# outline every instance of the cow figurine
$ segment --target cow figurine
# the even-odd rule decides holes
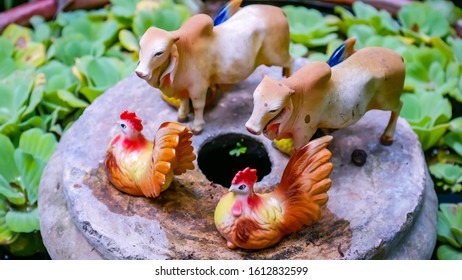
[[[350,38],[337,50],[328,62],[312,62],[305,65],[290,77],[282,80],[275,80],[266,75],[253,93],[254,108],[250,118],[246,123],[246,127],[249,132],[257,135],[263,133],[269,139],[293,138],[295,151],[309,141],[318,128],[330,130],[346,127],[355,123],[369,110],[376,109],[391,111],[391,116],[387,126],[380,139],[382,144],[387,145],[392,144],[397,121],[402,105],[400,98],[403,88],[405,76],[405,67],[402,57],[394,51],[380,47],[369,47],[354,51],[355,38]]]
[[[212,18],[204,14],[195,15],[189,19],[177,30],[170,32],[154,27],[149,28],[142,37],[140,41],[139,64],[135,71],[138,76],[145,80],[150,85],[161,90],[164,95],[180,99],[180,105],[178,111],[178,120],[183,122],[188,120],[190,98],[194,111],[194,118],[192,130],[195,134],[201,133],[205,124],[203,114],[208,89],[215,92],[218,87],[227,87],[245,79],[260,65],[269,65],[282,66],[284,76],[290,75],[291,59],[289,52],[290,35],[286,16],[280,8],[268,5],[252,5],[240,8],[241,0],[232,0],[219,15],[215,23],[220,25],[215,26]],[[233,7],[237,11],[234,15],[230,16]]]

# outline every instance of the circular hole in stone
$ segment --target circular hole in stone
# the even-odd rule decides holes
[[[257,170],[258,181],[271,172],[271,163],[267,151],[262,143],[248,136],[241,134],[223,134],[204,143],[198,154],[198,165],[201,170],[208,180],[228,188],[237,172],[249,167]]]

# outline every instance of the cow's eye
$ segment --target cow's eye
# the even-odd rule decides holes
[[[279,110],[278,109],[274,109],[269,111],[271,113],[275,113]]]
[[[156,55],[153,56],[157,57],[161,56],[164,52],[165,51],[160,51],[154,54]]]

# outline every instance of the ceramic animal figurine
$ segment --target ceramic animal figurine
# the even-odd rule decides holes
[[[309,225],[320,218],[321,208],[328,200],[327,192],[331,185],[330,174],[333,168],[330,158],[332,154],[326,147],[332,141],[332,136],[324,136],[312,141],[296,152],[290,159],[283,173],[281,181],[277,188],[272,193],[260,194],[254,193],[254,185],[257,181],[256,170],[247,168],[237,173],[232,182],[229,193],[220,199],[215,211],[214,218],[216,227],[220,233],[227,241],[227,246],[231,249],[238,247],[246,249],[261,249],[269,247],[277,243],[285,236],[301,229],[305,225]]]
[[[346,127],[355,123],[369,110],[376,109],[391,111],[391,116],[385,130],[380,139],[383,145],[392,145],[397,120],[402,106],[400,98],[403,88],[405,73],[405,67],[402,57],[394,51],[379,47],[366,47],[349,55],[337,54],[340,58],[339,63],[332,67],[326,62],[312,62],[307,64],[287,79],[277,80],[265,76],[254,92],[253,97],[254,105],[252,114],[246,124],[247,130],[253,134],[263,134],[270,139],[293,138],[295,149],[299,149],[309,141],[318,128],[325,129],[336,129]],[[347,43],[353,45],[356,39],[350,39]],[[343,48],[347,50],[352,48]]]
[[[188,121],[189,105],[191,99],[194,112],[194,120],[192,126],[193,132],[197,134],[201,132],[205,124],[203,113],[208,89],[215,93],[218,87],[225,88],[247,78],[257,66],[264,64],[284,67],[283,71],[286,76],[290,74],[291,60],[289,49],[290,37],[288,23],[286,17],[280,8],[268,5],[250,5],[240,9],[232,16],[227,15],[218,21],[219,25],[214,27],[213,20],[208,15],[202,14],[196,15],[187,20],[180,29],[170,32],[154,27],[149,28],[142,37],[140,43],[139,64],[135,71],[138,76],[145,80],[150,85],[161,90],[164,95],[181,99],[178,111],[178,121]],[[241,0],[233,0],[233,6],[239,6]]]
[[[136,196],[145,196],[149,198],[154,198],[159,196],[161,192],[167,189],[170,185],[172,181],[173,175],[179,175],[194,168],[193,162],[196,158],[191,143],[192,134],[189,128],[184,125],[172,122],[166,122],[161,125],[155,135],[153,143],[144,137],[142,133],[143,127],[141,119],[133,112],[124,111],[120,116],[119,124],[121,131],[111,142],[106,155],[104,163],[106,173],[111,183],[118,189],[123,192]]]

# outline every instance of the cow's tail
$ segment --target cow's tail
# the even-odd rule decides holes
[[[241,2],[242,4],[242,0],[230,0],[218,13],[214,20],[214,26],[216,26],[224,22],[234,15],[240,8]]]
[[[340,63],[346,59],[350,56],[357,50],[354,49],[355,41],[356,43],[356,38],[354,37],[350,37],[352,38],[349,38],[338,47],[333,53],[327,62],[331,67],[332,67]]]

